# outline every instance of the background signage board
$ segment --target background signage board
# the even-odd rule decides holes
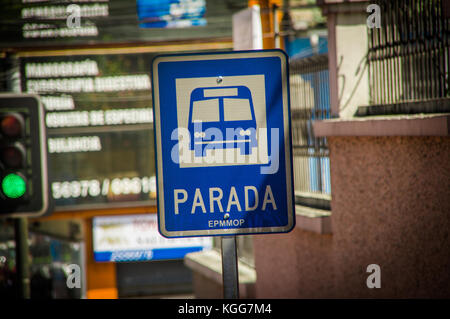
[[[185,254],[206,249],[211,249],[212,245],[212,239],[207,237],[195,238],[186,238],[168,239],[161,236],[158,231],[156,214],[148,214],[144,215],[113,216],[109,217],[95,217],[93,220],[93,233],[94,259],[99,262],[111,261],[120,262],[177,259],[183,258]]]
[[[246,0],[194,0],[139,0],[135,1],[123,0],[63,1],[36,0],[23,0],[19,1],[2,1],[2,9],[0,13],[0,48],[25,48],[86,45],[137,43],[160,41],[173,41],[214,38],[225,38],[231,36],[232,14],[248,6]]]
[[[154,163],[153,126],[153,113],[151,95],[150,62],[154,55],[149,53],[141,54],[119,54],[28,57],[20,58],[22,92],[38,93],[46,110],[46,117],[50,188],[57,210],[110,207],[120,205],[146,205],[153,204],[156,197],[156,183]]]
[[[161,234],[168,237],[286,232],[290,231],[295,223],[293,192],[289,98],[287,56],[282,50],[259,50],[198,54],[164,55],[155,58],[152,65],[152,76],[154,103],[159,226]]]

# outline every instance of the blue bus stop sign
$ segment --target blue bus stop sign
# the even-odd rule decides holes
[[[155,58],[152,64],[152,79],[154,108],[159,230],[163,236],[170,237],[224,235],[288,232],[294,227],[295,221],[292,169],[288,59],[282,50],[262,50],[169,55],[162,55]]]

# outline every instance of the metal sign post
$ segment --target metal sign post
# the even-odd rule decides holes
[[[236,240],[236,236],[222,236],[221,239],[222,267],[223,287],[223,297],[226,299],[239,299],[239,285],[238,270],[237,257]]]
[[[22,299],[30,299],[30,274],[28,238],[28,222],[27,218],[23,217],[21,218],[17,218],[14,220],[16,253],[16,262],[18,286],[18,297]]]

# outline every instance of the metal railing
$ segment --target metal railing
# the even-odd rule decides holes
[[[290,83],[293,150],[294,181],[296,194],[303,193],[330,194],[330,169],[328,153],[328,147],[326,138],[318,138],[314,136],[312,128],[312,121],[317,120],[330,118],[329,87],[328,58],[327,53],[306,58],[290,60]]]
[[[444,0],[377,0],[372,1],[380,6],[381,28],[368,28],[368,55],[370,94],[370,105],[378,105],[446,99],[450,96],[449,70],[450,46],[450,4]]]

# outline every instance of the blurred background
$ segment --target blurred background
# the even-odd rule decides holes
[[[322,0],[97,0],[87,1],[29,0],[0,0],[0,92],[39,93],[46,112],[50,191],[55,205],[54,213],[27,221],[31,298],[222,298],[220,239],[211,237],[166,239],[158,234],[151,76],[151,61],[157,55],[167,53],[207,52],[280,48],[289,55],[293,161],[297,225],[290,234],[238,236],[239,273],[241,298],[332,298],[450,297],[450,239],[450,199],[449,84],[448,75],[449,55],[450,7],[445,0],[402,1]],[[2,297],[16,298],[18,292],[14,220],[0,217],[0,293]],[[368,289],[366,268],[370,263],[382,266],[383,289]],[[67,283],[78,279],[81,285],[70,288]],[[79,272],[73,270],[70,265],[79,265]]]

